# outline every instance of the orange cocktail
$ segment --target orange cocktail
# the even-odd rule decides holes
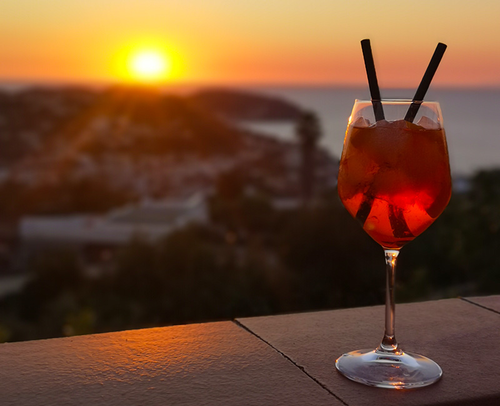
[[[347,129],[339,171],[338,186],[339,196],[350,214],[361,222],[365,231],[376,241],[385,248],[400,248],[425,230],[442,212],[448,203],[451,195],[451,182],[448,152],[443,128],[437,123],[425,117],[418,125],[402,120],[390,121],[382,120],[370,125],[365,118],[359,117],[351,122]]]
[[[422,355],[403,351],[395,337],[395,297],[394,293],[397,259],[403,246],[425,230],[442,212],[450,199],[451,191],[451,176],[441,110],[438,102],[423,101],[427,90],[446,48],[445,44],[439,43],[412,100],[383,100],[380,95],[369,38],[361,42],[370,91],[371,101],[356,100],[348,123],[339,170],[338,189],[341,200],[349,212],[360,222],[367,233],[383,247],[386,267],[385,331],[379,346],[374,349],[364,349],[347,352],[338,357],[335,363],[336,369],[347,378],[363,384],[382,388],[399,389],[421,388],[437,382],[442,376],[442,370],[436,362]]]

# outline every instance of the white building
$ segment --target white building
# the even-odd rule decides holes
[[[153,242],[186,225],[191,222],[206,222],[208,218],[207,208],[204,196],[198,195],[181,201],[172,199],[157,201],[146,200],[140,203],[126,206],[112,211],[105,215],[35,216],[27,216],[21,220],[19,233],[22,243],[28,243],[45,242],[70,244],[78,246],[92,245],[117,246],[126,244],[136,237]]]

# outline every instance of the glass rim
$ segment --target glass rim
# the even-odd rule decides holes
[[[382,99],[379,101],[383,103],[404,104],[410,104],[414,101],[412,99],[398,98],[388,98],[386,99]],[[363,103],[372,104],[373,102],[372,100],[364,99],[355,99],[355,103],[359,103],[359,104]],[[416,102],[421,105],[424,104],[439,104],[439,102],[434,100],[425,100],[421,102]]]

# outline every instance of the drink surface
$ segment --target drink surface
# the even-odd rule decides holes
[[[376,241],[385,248],[400,248],[425,230],[442,212],[448,203],[451,195],[451,180],[448,154],[444,131],[437,124],[422,126],[401,120],[390,122],[383,120],[368,127],[362,118],[348,126],[340,164],[338,182],[339,195],[344,205],[351,215],[361,222],[365,231]]]

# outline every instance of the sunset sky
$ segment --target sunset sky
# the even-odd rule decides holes
[[[439,40],[449,46],[434,82],[435,86],[500,86],[500,2],[496,0],[479,0],[475,2],[455,0],[360,0],[356,1],[334,0],[44,0],[0,0],[0,82],[97,82],[106,83],[138,80],[137,73],[127,71],[130,55],[145,49],[151,49],[167,57],[168,72],[162,80],[172,83],[265,84],[317,84],[364,85],[366,81],[360,46],[360,39],[371,38],[380,85],[416,87]]]

